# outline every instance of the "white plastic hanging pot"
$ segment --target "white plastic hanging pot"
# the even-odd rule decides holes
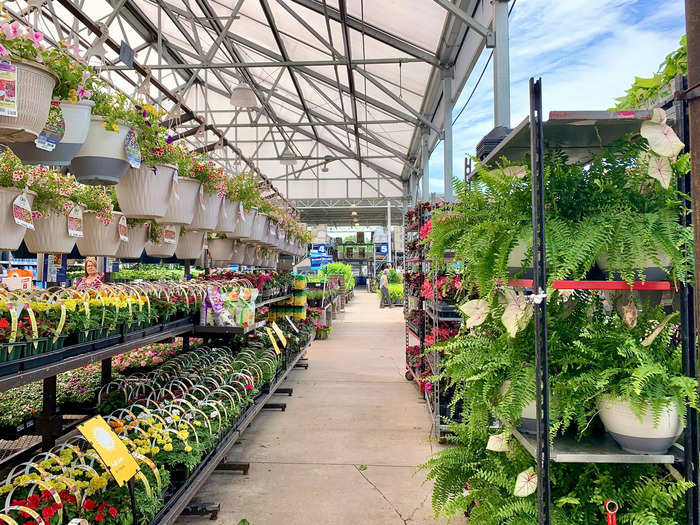
[[[263,242],[267,237],[267,227],[268,219],[267,215],[261,213],[257,213],[255,217],[251,239],[259,243]]]
[[[231,264],[243,265],[246,255],[246,244],[240,241],[234,240],[233,243],[232,253]]]
[[[131,128],[122,124],[118,124],[118,131],[105,128],[104,117],[93,115],[90,120],[87,136],[78,152],[70,163],[70,171],[80,183],[94,185],[113,185],[118,183],[126,173],[129,165],[124,145],[127,134]]]
[[[136,259],[140,258],[144,250],[148,235],[148,223],[141,223],[131,226],[127,225],[127,233],[128,241],[121,241],[115,257],[122,259]]]
[[[34,218],[33,222],[35,229],[34,231],[29,230],[25,233],[24,240],[29,251],[33,253],[48,253],[55,254],[70,253],[73,249],[76,243],[76,237],[71,237],[68,233],[68,217],[64,213],[52,211],[45,214],[40,218]]]
[[[217,225],[216,232],[227,234],[227,236],[234,233],[236,229],[236,226],[239,220],[239,216],[238,212],[240,203],[237,201],[231,201],[227,198],[223,198],[220,209]]]
[[[675,404],[670,401],[666,407],[662,410],[658,425],[654,425],[654,417],[648,413],[644,413],[641,421],[632,410],[629,401],[609,396],[601,396],[598,401],[599,414],[606,430],[624,450],[639,454],[665,454],[681,434],[682,428],[680,417]]]
[[[204,192],[202,196],[198,196],[195,207],[195,213],[192,221],[189,229],[210,232],[215,232],[217,227],[222,200],[217,194]]]
[[[255,217],[257,213],[257,209],[253,207],[250,211],[246,211],[241,204],[237,212],[237,218],[234,231],[226,236],[230,238],[246,240],[251,238],[254,226]]]
[[[199,258],[202,252],[204,243],[204,238],[207,232],[199,231],[187,231],[180,236],[175,253],[178,259],[195,259]]]
[[[656,256],[662,266],[658,266],[650,257],[644,257],[640,260],[635,262],[635,266],[639,268],[647,281],[662,281],[668,279],[668,273],[672,266],[672,260],[663,251],[658,250]],[[609,267],[607,253],[602,253],[596,260],[597,266],[603,271],[606,276],[609,274]],[[621,278],[616,272],[613,276],[614,279],[621,280]]]
[[[230,261],[233,256],[233,240],[229,239],[210,239],[208,242],[208,250],[211,258],[217,261]]]
[[[17,116],[0,116],[0,143],[33,142],[39,135],[43,129],[48,117],[53,90],[58,81],[57,76],[44,66],[35,62],[13,62],[16,69],[16,83],[17,89],[14,93],[16,100]],[[13,95],[7,91],[2,95],[9,100]]]
[[[164,258],[169,258],[174,255],[179,241],[179,235],[181,227],[180,225],[173,225],[175,232],[175,243],[168,243],[163,241],[155,242],[149,240],[146,242],[145,249],[147,255],[151,257]]]
[[[159,223],[189,225],[192,221],[194,217],[196,206],[198,205],[199,191],[202,183],[197,180],[187,177],[178,177],[177,192],[174,187],[170,194],[170,199],[168,207],[163,217],[155,220]]]
[[[68,166],[81,149],[87,137],[90,128],[91,112],[95,103],[90,100],[82,100],[75,104],[64,100],[59,103],[65,124],[65,133],[59,142],[52,151],[37,148],[34,141],[11,143],[11,150],[26,164],[39,164],[55,166]],[[48,252],[52,254],[61,252]]]
[[[247,244],[245,250],[245,255],[243,265],[248,266],[257,266],[257,259],[260,248],[253,244]]]
[[[17,224],[14,219],[13,210],[13,202],[20,194],[25,193],[28,202],[32,205],[37,194],[32,191],[6,187],[0,187],[0,250],[5,251],[13,251],[18,249],[25,235],[26,228]]]
[[[127,217],[146,219],[163,217],[168,209],[172,192],[173,178],[176,166],[159,164],[152,168],[143,163],[139,169],[129,168],[116,186],[116,193],[120,208]]]
[[[278,257],[278,253],[273,250],[269,251],[269,252],[265,258],[265,266],[269,268],[275,269],[277,267]]]
[[[83,237],[75,239],[79,251],[82,256],[105,256],[114,257],[120,245],[121,241],[118,229],[118,223],[123,213],[113,212],[113,216],[111,220],[108,224],[101,218],[97,216],[97,212],[93,211],[83,211]]]

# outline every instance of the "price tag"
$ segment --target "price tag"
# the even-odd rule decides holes
[[[246,221],[244,210],[242,203],[239,200],[238,207],[238,214],[241,221],[244,222]]]
[[[113,431],[101,416],[96,416],[79,426],[78,429],[93,447],[108,469],[120,487],[134,476],[139,470],[137,462],[131,455],[125,445]]]
[[[131,167],[136,169],[140,168],[141,162],[141,152],[140,147],[137,141],[135,133],[133,129],[130,129],[127,133],[124,142],[124,147],[127,158]]]
[[[199,200],[201,208],[204,210],[206,209],[204,197],[204,193],[203,186],[200,186],[199,191]]]
[[[179,181],[178,172],[176,169],[173,174],[172,186],[173,194],[176,200],[180,200],[180,197],[178,191],[178,185]]]
[[[5,61],[0,64],[0,116],[17,117],[17,103],[18,91],[16,67],[8,61]]]
[[[282,330],[273,320],[272,324],[272,328],[275,332],[277,335],[278,339],[282,342],[282,346],[286,348],[287,348],[287,339],[282,332]]]
[[[83,238],[83,211],[82,207],[78,206],[74,206],[69,213],[68,218],[68,235],[73,237]]]
[[[31,230],[35,230],[32,220],[32,212],[31,207],[26,195],[22,193],[15,198],[12,205],[12,210],[15,223]]]
[[[119,219],[118,228],[120,239],[123,242],[128,242],[129,238],[128,237],[128,229],[127,220],[126,216],[122,215],[123,216]]]
[[[164,244],[177,244],[177,231],[176,226],[168,225],[164,227],[162,239]]]
[[[66,126],[62,111],[58,101],[52,101],[48,117],[43,129],[35,141],[36,148],[51,152],[54,150],[57,144],[61,141],[65,134]]]
[[[273,334],[270,328],[266,326],[266,330],[269,338],[273,346],[276,353],[277,355],[281,354],[281,353],[278,346]]]
[[[290,325],[294,332],[298,334],[299,332],[298,328],[296,327],[292,321],[289,316],[285,316],[286,319]]]

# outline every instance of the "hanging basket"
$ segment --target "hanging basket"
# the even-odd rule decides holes
[[[118,222],[123,213],[113,212],[112,220],[107,225],[102,219],[97,216],[97,212],[93,211],[85,211],[83,214],[83,237],[75,239],[79,251],[82,256],[105,256],[114,257],[119,247],[121,242],[118,229]]]
[[[259,243],[263,242],[267,239],[268,231],[267,229],[268,219],[267,215],[261,213],[257,213],[255,217],[254,221],[252,234],[251,239]]]
[[[105,128],[104,117],[93,115],[90,120],[87,137],[78,152],[70,163],[70,171],[80,183],[92,185],[113,185],[118,183],[126,173],[129,165],[124,145],[127,134],[131,128],[122,124],[118,124],[118,132]]]
[[[175,238],[176,242],[174,243],[159,242],[147,241],[145,247],[146,254],[151,257],[164,258],[169,258],[174,255],[177,247],[181,225],[173,225],[175,229]]]
[[[216,230],[218,233],[231,234],[236,231],[236,226],[239,220],[239,216],[238,212],[240,203],[237,201],[231,201],[227,198],[223,198],[221,205]]]
[[[246,244],[240,241],[234,240],[233,245],[232,253],[231,264],[242,265],[244,264],[246,253]]]
[[[16,95],[17,117],[0,116],[0,143],[34,142],[43,129],[48,117],[53,90],[58,81],[57,76],[44,66],[35,62],[15,62],[17,77],[17,88]]]
[[[90,100],[84,100],[75,104],[65,101],[59,103],[65,124],[65,134],[52,151],[47,151],[36,147],[35,141],[19,142],[11,144],[11,149],[24,163],[34,165],[38,164],[54,166],[68,166],[81,149],[88,135],[90,124],[91,113],[94,102]]]
[[[187,231],[180,236],[175,253],[178,259],[186,260],[189,259],[198,259],[202,253],[206,232],[200,231]]]
[[[237,212],[237,217],[234,230],[232,233],[226,233],[228,238],[246,240],[251,238],[254,226],[254,222],[257,211],[254,207],[251,211],[246,211],[241,204]]]
[[[260,248],[253,244],[247,244],[245,250],[245,255],[243,265],[248,266],[256,266],[258,262],[258,258],[260,253]]]
[[[179,179],[177,186],[177,193],[171,191],[169,204],[163,217],[155,220],[159,223],[189,225],[193,220],[199,197],[199,191],[202,183],[197,180],[187,177],[183,177]]]
[[[204,192],[202,200],[198,198],[195,207],[195,215],[189,227],[193,230],[199,230],[209,232],[215,232],[217,227],[220,209],[223,199],[212,193]]]
[[[147,219],[154,218],[162,218],[168,209],[172,192],[172,183],[175,166],[169,165],[156,165],[153,169],[143,163],[139,169],[129,168],[125,174],[116,186],[116,191],[120,209],[127,217]]]
[[[148,223],[141,223],[131,226],[127,225],[127,233],[128,241],[121,241],[115,257],[121,259],[137,259],[141,257],[148,237]]]
[[[208,250],[211,258],[217,261],[230,261],[233,257],[233,240],[229,239],[210,239],[208,242]]]
[[[71,237],[68,233],[68,218],[64,213],[52,211],[45,214],[40,218],[33,219],[34,231],[29,230],[25,233],[24,240],[29,251],[33,253],[70,253],[73,249],[76,243],[76,237]]]
[[[25,193],[31,206],[37,194],[33,191],[7,187],[0,187],[0,250],[5,251],[13,251],[18,249],[25,235],[26,228],[17,224],[14,219],[13,210],[13,202],[20,194]]]

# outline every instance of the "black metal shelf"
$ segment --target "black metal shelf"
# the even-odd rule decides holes
[[[228,335],[242,335],[247,334],[266,325],[266,320],[256,322],[252,325],[245,327],[230,327],[208,326],[195,325],[193,329],[194,336]]]
[[[458,308],[450,305],[450,308],[446,308],[441,306],[436,306],[435,301],[424,300],[423,309],[426,313],[433,321],[442,322],[460,322],[464,319],[459,314]]]
[[[277,297],[265,300],[261,302],[257,303],[255,303],[256,308],[265,306],[269,304],[277,302],[291,298],[292,294],[288,294],[286,295]]]

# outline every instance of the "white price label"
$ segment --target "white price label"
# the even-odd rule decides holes
[[[15,223],[31,230],[35,230],[32,220],[32,212],[31,207],[26,195],[22,193],[15,198],[12,205],[12,210]]]
[[[78,206],[74,206],[69,213],[68,218],[68,235],[72,237],[83,238],[83,211],[82,207]]]
[[[128,237],[128,231],[127,220],[126,216],[122,216],[119,220],[118,227],[121,242],[128,242],[129,238]]]

